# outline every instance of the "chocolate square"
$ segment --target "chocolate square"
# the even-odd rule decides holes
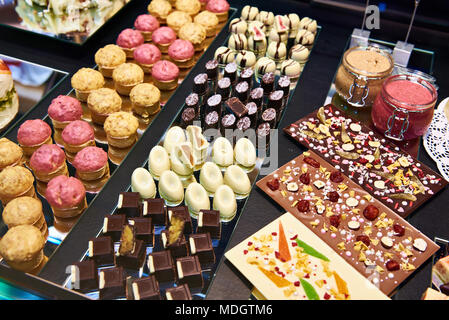
[[[120,215],[114,215],[106,216],[104,219],[103,229],[102,231],[104,236],[109,236],[111,237],[113,241],[119,241],[123,227],[126,223],[126,216],[124,215],[118,214]]]
[[[192,300],[192,298],[189,287],[187,283],[180,285],[176,287],[174,287],[166,289],[166,299],[169,300]]]
[[[119,196],[117,208],[117,212],[120,214],[124,214],[128,217],[136,217],[140,216],[141,207],[140,204],[141,200],[140,198],[140,194],[136,192],[122,192]]]
[[[116,267],[112,268],[104,269],[100,271],[99,282],[99,298],[103,300],[108,300],[122,298],[126,296],[126,282],[124,270],[122,267]]]
[[[201,267],[198,256],[189,256],[176,259],[176,264],[178,279],[178,283],[182,284],[186,283],[192,288],[201,288],[204,284],[202,275],[201,271]]]
[[[145,260],[146,252],[146,248],[142,240],[136,240],[134,249],[130,252],[123,255],[118,254],[116,258],[116,265],[128,269],[139,270],[143,265]]]
[[[131,281],[131,285],[127,294],[127,300],[161,300],[159,285],[158,281],[157,281],[155,276],[151,276],[142,278]]]
[[[95,262],[97,266],[114,265],[114,248],[112,238],[108,236],[104,236],[102,237],[94,238],[90,240],[88,245],[89,249],[88,252],[88,256]]]
[[[144,217],[148,217],[152,219],[153,226],[154,225],[165,225],[166,221],[166,208],[164,200],[160,198],[155,198],[157,199],[145,199],[143,203],[143,208],[142,212]]]
[[[176,276],[175,273],[175,269],[173,259],[170,252],[167,250],[156,252],[149,254],[147,263],[148,269],[149,274],[154,275],[159,282],[165,282],[174,281]]]
[[[245,106],[240,100],[240,99],[236,97],[232,97],[225,101],[226,108],[231,112],[238,118],[240,118],[244,116],[248,113],[248,111]]]
[[[200,210],[198,217],[197,233],[204,233],[209,232],[212,239],[220,239],[221,235],[221,231],[220,212],[217,210]]]
[[[191,255],[197,255],[199,259],[201,265],[207,265],[215,263],[215,256],[213,247],[211,237],[209,233],[199,233],[195,234],[192,234],[189,239],[190,251]]]
[[[191,234],[193,231],[192,220],[187,207],[185,206],[181,206],[177,207],[173,207],[168,209],[168,227],[170,224],[170,222],[173,216],[177,217],[182,220],[184,221],[184,234]]]
[[[133,218],[129,219],[129,224],[134,226],[135,231],[136,239],[141,240],[143,241],[145,245],[152,246],[153,246],[154,242],[154,227],[152,223],[152,219],[150,218],[142,218],[138,217],[140,218]]]
[[[87,261],[78,262],[71,265],[71,277],[72,289],[84,293],[96,290],[98,289],[98,272],[94,260],[85,260]]]
[[[171,254],[174,259],[181,257],[187,256],[189,253],[186,239],[183,233],[176,241],[171,244],[168,243],[169,235],[169,231],[164,229],[161,233],[162,244],[164,248],[169,250]]]

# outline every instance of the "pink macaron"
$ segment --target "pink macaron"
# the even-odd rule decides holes
[[[90,146],[83,149],[76,155],[72,164],[78,170],[84,172],[91,172],[99,170],[107,164],[108,160],[108,156],[106,152],[102,148]]]
[[[132,29],[129,28],[124,30],[118,36],[116,44],[122,48],[131,49],[135,48],[144,43],[144,39],[142,35],[139,31]]]
[[[135,21],[134,26],[136,30],[143,32],[152,32],[154,31],[160,27],[160,23],[159,22],[156,18],[149,14],[141,14],[143,15],[139,15]]]
[[[84,199],[86,192],[85,188],[81,181],[76,178],[62,175],[56,177],[52,179],[48,182],[45,197],[51,206],[57,208],[72,208],[77,206]]]
[[[172,43],[176,40],[177,37],[175,31],[169,27],[164,26],[155,30],[152,35],[152,41],[156,44],[164,45],[168,45]]]
[[[66,144],[73,145],[81,145],[89,141],[94,140],[94,131],[92,127],[86,121],[80,120],[76,120],[67,125],[62,132],[62,139]]]
[[[52,120],[63,122],[68,122],[78,120],[82,118],[83,110],[81,104],[78,100],[69,96],[61,95],[54,99],[53,99],[48,109],[48,114]]]
[[[30,165],[34,172],[35,171],[45,173],[51,173],[55,171],[63,165],[66,159],[64,151],[58,146],[54,144],[44,144],[35,151],[31,157],[30,161]]]
[[[214,13],[223,13],[229,11],[230,6],[229,3],[225,0],[209,0],[206,5],[206,10],[207,10]]]
[[[169,56],[174,60],[180,61],[187,60],[193,57],[195,51],[194,48],[193,44],[189,41],[187,40],[177,39],[169,46],[168,51]]]
[[[134,59],[135,59],[137,63],[144,65],[152,65],[161,59],[161,53],[159,49],[154,45],[152,44],[143,44],[141,45],[135,49],[134,54]]]
[[[43,143],[51,137],[52,131],[50,127],[47,123],[42,120],[38,119],[28,120],[23,123],[18,129],[17,138],[20,145],[25,146],[35,146]]]
[[[160,60],[153,65],[152,74],[152,75],[155,80],[162,81],[171,81],[176,79],[179,75],[179,68],[173,63],[169,61],[165,60]]]

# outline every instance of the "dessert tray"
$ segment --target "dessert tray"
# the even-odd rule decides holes
[[[438,250],[438,246],[383,203],[370,195],[338,169],[333,167],[312,151],[307,151],[257,182],[257,186],[286,210],[292,214],[316,235],[320,238],[361,274],[379,287],[382,292],[388,295],[392,294],[398,286]]]
[[[448,182],[428,167],[390,142],[382,136],[362,123],[353,119],[331,105],[327,105],[285,128],[284,132],[300,143],[317,153],[324,159],[353,180],[374,197],[403,217],[407,217],[417,208],[446,186]]]
[[[367,279],[360,274],[322,240],[291,214],[287,212],[227,252],[225,256],[255,287],[262,294],[264,299],[275,300],[376,300],[385,300],[390,299]]]

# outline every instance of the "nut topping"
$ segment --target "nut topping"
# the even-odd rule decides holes
[[[424,239],[420,238],[416,238],[413,243],[413,247],[419,251],[424,252],[427,248],[427,243]]]

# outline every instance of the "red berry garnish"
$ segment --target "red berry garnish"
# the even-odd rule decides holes
[[[359,235],[356,237],[356,241],[359,242],[359,241],[363,242],[366,246],[369,246],[371,242],[370,238],[368,236],[364,235]]]
[[[310,181],[310,174],[308,173],[305,173],[301,174],[299,178],[300,182],[301,182],[306,185],[309,185]]]
[[[339,228],[338,227],[341,221],[341,216],[339,215],[332,215],[329,219],[331,225],[335,227],[335,228]]]
[[[338,202],[340,196],[339,196],[338,192],[334,191],[330,191],[332,192],[327,193],[327,196],[331,202]]]
[[[363,214],[365,218],[371,221],[375,220],[378,216],[379,215],[379,211],[378,208],[373,205],[369,205],[364,209]]]
[[[305,212],[309,211],[309,201],[307,200],[300,200],[297,205],[297,209],[301,212]]]
[[[338,183],[342,182],[344,179],[344,178],[341,172],[339,171],[335,171],[333,172],[332,172],[330,176],[330,180],[333,182]]]
[[[267,184],[268,188],[269,188],[273,191],[275,191],[279,189],[280,184],[278,179],[277,178],[273,178],[273,179],[267,182]]]
[[[393,230],[394,230],[396,236],[400,236],[398,237],[404,236],[405,232],[405,228],[402,226],[398,224],[394,224],[393,226]]]
[[[399,263],[394,260],[390,260],[386,263],[386,267],[388,271],[396,271],[400,269]]]
[[[311,157],[305,157],[304,160],[304,162],[312,166],[312,167],[319,168],[320,168],[320,165],[318,161]]]

